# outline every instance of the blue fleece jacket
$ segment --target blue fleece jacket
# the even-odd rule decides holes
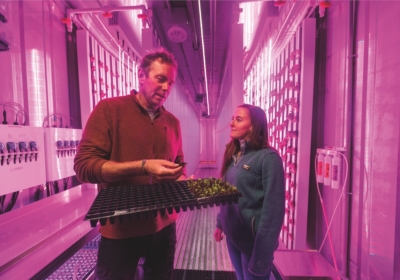
[[[217,218],[217,227],[222,229],[228,240],[232,243],[245,255],[251,256],[248,269],[254,274],[259,275],[265,275],[270,271],[273,259],[273,254],[277,246],[284,216],[285,191],[284,182],[284,172],[281,158],[275,150],[270,148],[265,148],[257,151],[245,151],[236,163],[232,162],[225,175],[224,180],[236,186],[243,196],[239,198],[238,204],[229,204],[220,206],[220,212]]]

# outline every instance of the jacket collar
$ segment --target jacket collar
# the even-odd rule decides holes
[[[249,140],[239,140],[240,146],[240,151],[242,155],[246,154],[248,151],[248,146]]]
[[[240,154],[236,154],[232,155],[233,160],[234,164],[235,165],[248,151],[248,146],[249,140],[239,140],[240,148]]]
[[[136,95],[138,92],[135,90],[131,90],[131,94],[132,98],[135,103],[140,109],[142,112],[148,114],[147,110],[141,105]],[[156,112],[155,114],[158,115],[158,114],[162,114],[166,112],[166,110],[162,105]]]

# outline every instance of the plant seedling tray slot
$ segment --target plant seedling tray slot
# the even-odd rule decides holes
[[[119,222],[138,220],[152,216],[163,215],[166,213],[171,213],[175,210],[177,212],[204,208],[222,205],[228,203],[237,203],[241,193],[236,194],[222,195],[212,197],[196,198],[193,193],[189,190],[187,181],[176,181],[174,182],[149,184],[145,185],[116,187],[101,189],[96,197],[84,219],[90,221],[92,227],[96,226],[99,221],[102,226],[109,222],[113,225],[118,218]]]

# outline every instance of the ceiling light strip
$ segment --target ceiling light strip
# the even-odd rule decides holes
[[[209,97],[208,88],[207,73],[206,66],[205,47],[204,43],[203,24],[202,19],[201,4],[201,0],[198,0],[199,13],[200,21],[201,39],[202,45],[203,61],[205,86],[206,88],[206,93],[207,111],[207,115],[210,116]]]

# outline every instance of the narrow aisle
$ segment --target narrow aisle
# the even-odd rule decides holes
[[[210,271],[234,271],[230,261],[226,245],[225,240],[219,243],[215,242],[213,238],[213,233],[215,228],[216,218],[219,207],[211,207],[209,208],[203,208],[179,213],[179,217],[177,223],[177,248],[175,258],[175,269],[201,270]]]

